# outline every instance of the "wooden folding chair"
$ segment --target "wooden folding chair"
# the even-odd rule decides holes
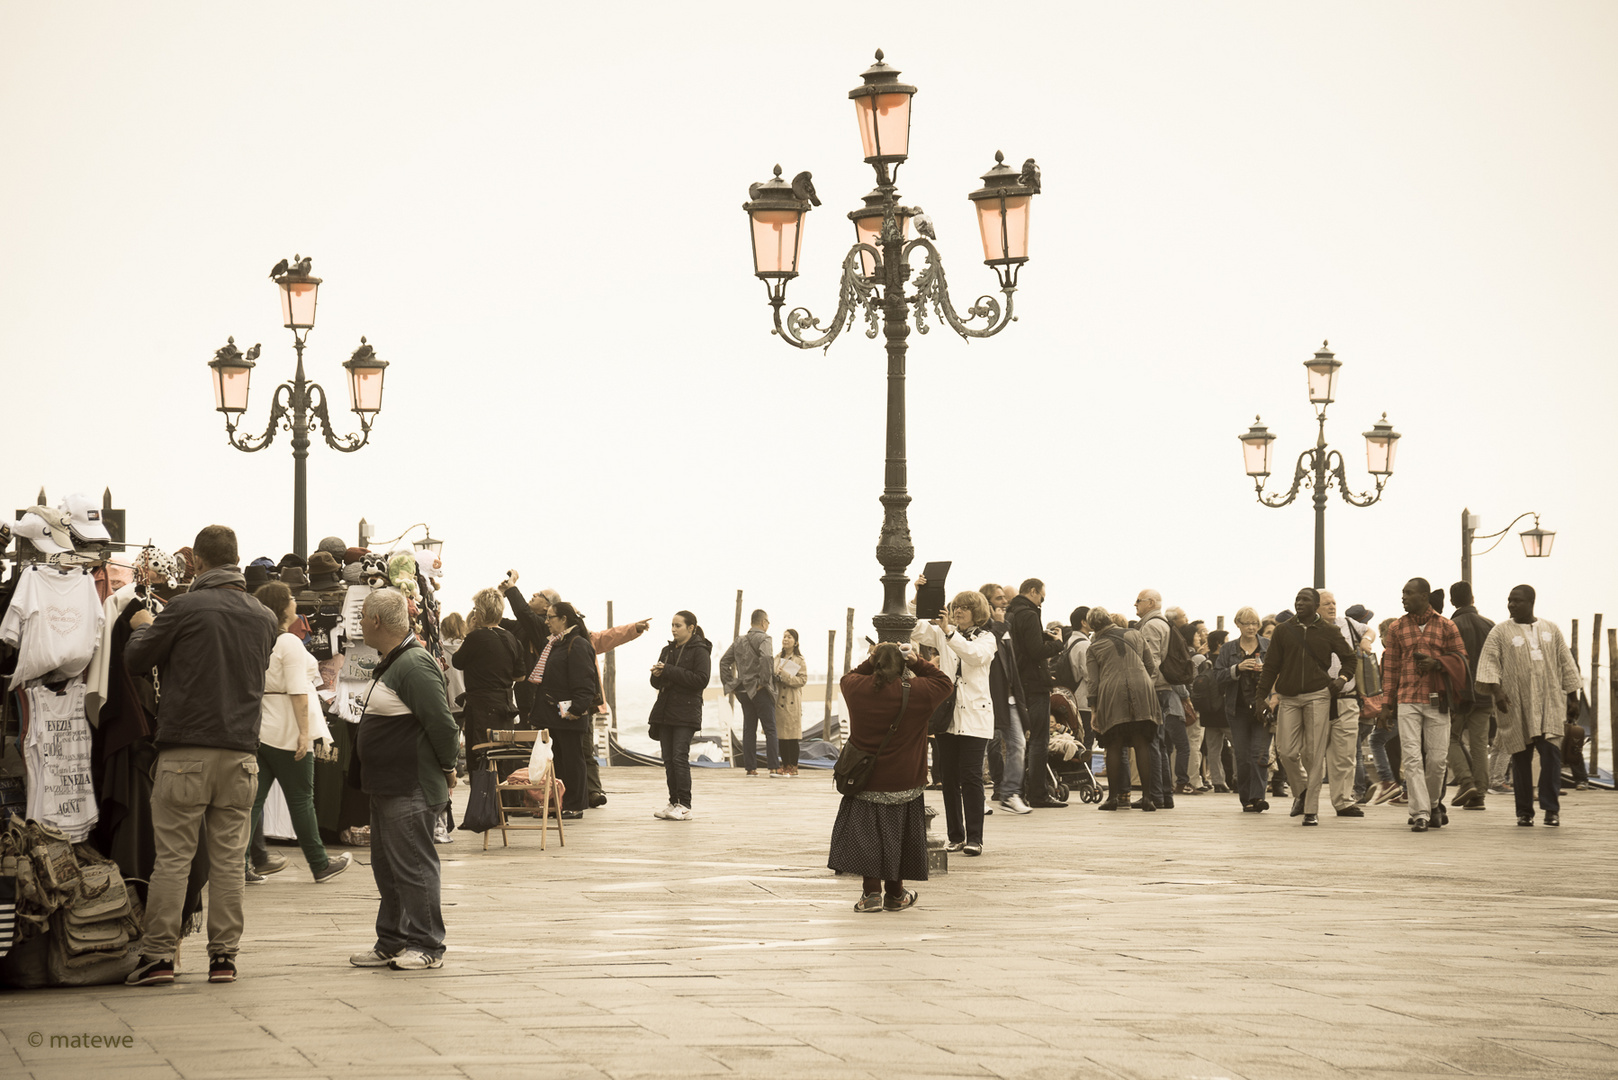
[[[540,778],[530,777],[527,783],[498,780],[499,762],[520,762],[526,765],[530,759],[532,747],[542,733],[531,731],[489,731],[490,742],[476,745],[473,750],[486,750],[485,767],[497,776],[496,788],[503,847],[508,845],[508,831],[541,831],[541,850],[546,848],[546,831],[554,825],[561,846],[565,846],[564,828],[560,815],[562,796],[560,783],[555,774],[554,761],[548,762]],[[511,817],[534,817],[539,821],[520,824],[512,822]],[[538,807],[528,804],[527,794],[531,792],[539,793]],[[517,804],[508,806],[506,793],[516,793]],[[483,833],[483,851],[489,848],[489,830]]]

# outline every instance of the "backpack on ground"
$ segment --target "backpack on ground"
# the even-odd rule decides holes
[[[1169,630],[1168,637],[1163,656],[1159,663],[1159,670],[1168,684],[1189,686],[1195,679],[1195,670],[1190,649],[1183,636],[1162,615],[1155,615],[1151,617],[1163,621]]]

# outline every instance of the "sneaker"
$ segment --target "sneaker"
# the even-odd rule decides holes
[[[1401,787],[1388,801],[1392,805],[1408,805],[1409,801],[1407,796]]]
[[[433,841],[436,844],[446,844],[454,842],[454,838],[441,817],[435,823]]]
[[[153,959],[141,956],[136,967],[125,980],[127,986],[140,986],[172,984],[175,980],[173,960]]]
[[[422,970],[439,968],[443,966],[442,957],[434,957],[417,950],[406,949],[399,955],[389,961],[388,966],[393,970]]]
[[[883,907],[885,911],[901,911],[912,907],[920,896],[916,890],[903,890],[899,895],[889,895],[884,899]]]
[[[287,857],[278,853],[270,852],[263,864],[255,863],[253,868],[258,874],[265,875],[276,873],[286,868],[289,862]]]
[[[390,961],[403,954],[403,949],[400,953],[390,954],[383,954],[374,947],[364,952],[351,955],[349,961],[353,966],[365,968],[389,967]]]
[[[1302,826],[1319,826],[1318,814],[1306,814],[1303,815]]]
[[[678,821],[688,821],[693,819],[693,813],[690,808],[678,805],[674,805],[670,810],[667,816],[667,820]]]
[[[861,898],[854,906],[854,911],[861,913],[880,913],[883,909],[883,897],[881,892],[862,894]]]
[[[313,872],[314,880],[317,884],[325,882],[341,873],[351,865],[352,859],[351,855],[347,853],[342,853],[329,859],[327,865],[320,870]]]
[[[1452,799],[1450,805],[1457,808],[1465,808],[1481,794],[1471,785],[1465,785]]]
[[[963,840],[958,842],[948,842],[945,847],[946,852],[953,853],[959,852],[965,847]]]
[[[245,871],[245,884],[252,885],[262,884],[267,881],[267,877],[249,866]]]
[[[667,820],[670,816],[671,812],[675,809],[675,805],[671,802],[664,807],[653,812],[653,817],[662,820]]]
[[[1031,813],[1031,809],[1021,796],[1014,793],[998,801],[1000,806],[1007,811],[1019,815],[1025,815]]]
[[[771,779],[776,779],[785,778],[785,773],[779,769],[773,769],[768,772],[768,777]]]
[[[1580,781],[1574,784],[1574,790],[1579,791],[1584,791],[1589,790],[1589,784],[1585,781]]]
[[[231,957],[220,955],[210,958],[208,977],[209,983],[231,983],[237,980],[237,969]]]

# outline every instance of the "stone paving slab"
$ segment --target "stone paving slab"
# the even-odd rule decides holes
[[[617,1080],[678,1076],[801,1078],[922,1077],[1292,1080],[1302,1078],[1613,1077],[1618,1064],[1618,796],[1568,792],[1562,829],[1518,829],[1505,799],[1436,833],[1410,834],[1402,807],[1370,807],[1364,820],[1325,818],[1316,830],[1277,814],[1241,815],[1233,796],[1181,797],[1173,812],[1104,814],[1086,806],[987,819],[985,856],[954,859],[951,873],[920,885],[921,904],[904,914],[856,915],[857,884],[824,869],[826,843],[837,802],[826,772],[778,782],[710,769],[697,773],[697,819],[664,823],[649,816],[665,800],[660,770],[607,769],[610,805],[569,826],[566,848],[524,832],[487,851],[468,833],[442,849],[450,951],[444,968],[415,974],[350,968],[345,956],[370,944],[376,899],[363,848],[353,871],[318,889],[296,866],[251,889],[239,983],[207,986],[203,939],[188,938],[176,986],[0,993],[0,1076],[49,1080],[244,1077],[423,1077]],[[50,1034],[132,1034],[130,1049],[52,1049]]]

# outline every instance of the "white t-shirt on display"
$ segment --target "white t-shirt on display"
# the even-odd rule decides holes
[[[32,819],[62,830],[72,842],[84,841],[98,820],[98,809],[93,790],[92,739],[85,712],[86,685],[78,681],[59,694],[39,685],[26,690],[30,725],[23,745],[28,784],[27,815]]]
[[[23,572],[11,604],[0,624],[0,640],[17,648],[20,656],[9,687],[15,689],[31,681],[57,681],[76,677],[86,670],[99,645],[104,618],[101,601],[92,578],[81,570],[62,571],[34,566]]]

